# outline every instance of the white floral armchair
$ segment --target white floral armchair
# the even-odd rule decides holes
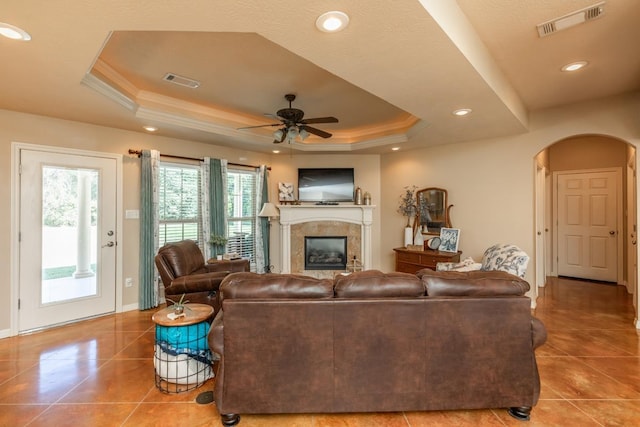
[[[517,276],[524,278],[529,260],[529,256],[517,246],[512,244],[495,244],[486,250],[480,263],[475,262],[472,258],[467,258],[458,263],[438,263],[436,267],[436,271],[462,271],[483,270],[487,271],[492,270],[504,271]]]

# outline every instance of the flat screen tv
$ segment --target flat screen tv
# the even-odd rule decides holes
[[[354,168],[298,168],[298,185],[299,201],[304,202],[354,202]]]

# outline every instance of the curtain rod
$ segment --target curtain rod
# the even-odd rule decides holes
[[[199,158],[195,158],[182,156],[163,154],[161,152],[160,156],[163,157],[178,159],[185,160],[198,161],[202,161],[205,159]],[[246,167],[257,169],[259,168],[259,166],[249,165],[229,162],[228,161],[227,165]],[[140,157],[143,151],[139,150],[129,149],[127,153],[137,155],[137,157]],[[267,170],[271,171],[271,167],[267,166]]]

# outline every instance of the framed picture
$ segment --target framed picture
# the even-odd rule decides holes
[[[282,202],[290,202],[295,201],[294,188],[292,183],[280,182],[278,183],[279,201]]]
[[[441,228],[440,233],[440,245],[438,250],[446,252],[457,252],[458,248],[460,229],[452,228]]]

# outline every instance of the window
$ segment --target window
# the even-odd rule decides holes
[[[238,253],[240,256],[250,258],[252,266],[255,264],[255,241],[256,215],[256,171],[235,170],[229,169],[227,177],[228,204],[227,219],[227,234],[228,238],[227,247],[227,252],[232,253]]]
[[[159,243],[161,247],[166,243],[189,239],[199,242],[199,246],[203,246],[200,236],[201,232],[200,190],[200,170],[199,166],[161,162],[159,170],[159,194],[158,201],[159,219]]]

